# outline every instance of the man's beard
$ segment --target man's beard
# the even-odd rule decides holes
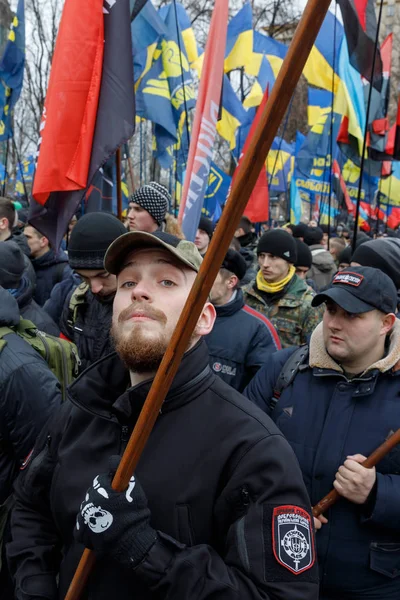
[[[145,307],[136,303],[121,312],[118,318],[118,323],[113,323],[111,333],[117,353],[130,371],[141,374],[155,372],[160,364],[169,342],[166,332],[162,331],[157,338],[147,335],[143,327],[140,323],[134,324],[128,335],[123,335],[120,330],[125,320],[128,319],[132,312],[136,309],[144,310],[145,314],[150,317],[165,325],[167,321],[166,315],[161,311],[149,306]]]

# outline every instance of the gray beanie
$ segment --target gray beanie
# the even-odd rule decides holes
[[[24,260],[24,256],[17,244],[13,242],[0,242],[0,285],[6,289],[16,289],[19,287],[25,266]]]
[[[129,200],[136,203],[148,212],[159,225],[161,225],[165,218],[172,200],[167,188],[156,182],[151,182],[137,189]]]

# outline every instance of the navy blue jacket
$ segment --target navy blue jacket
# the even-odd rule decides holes
[[[245,304],[242,291],[237,289],[237,294],[234,300],[223,306],[216,306],[217,318],[212,331],[205,339],[209,350],[211,368],[227,383],[239,391],[243,390],[261,366],[267,362],[269,356],[281,348],[279,337],[272,323],[263,315]]]
[[[36,287],[34,299],[42,307],[48,299],[54,286],[58,283],[70,277],[72,270],[69,265],[68,261],[68,257],[66,253],[62,251],[56,253],[51,249],[45,254],[38,258],[32,258],[31,261],[36,273]]]
[[[292,384],[284,390],[272,414],[269,405],[279,373],[294,349],[288,349],[271,356],[267,365],[259,371],[244,392],[247,397],[269,414],[290,443],[298,459],[313,506],[332,489],[336,473],[348,455],[359,453],[367,456],[383,442],[391,432],[400,428],[400,371],[395,369],[400,359],[400,321],[396,322],[388,356],[361,377],[348,380],[339,366],[326,353],[322,337],[322,323],[317,327],[311,338],[309,365],[298,372]],[[343,498],[325,514],[329,521],[317,534],[317,545],[321,582],[322,597],[346,600],[373,599],[392,600],[400,598],[400,447],[396,447],[377,467],[377,485],[366,504],[357,505]]]
[[[61,395],[58,381],[40,355],[26,342],[16,334],[10,333],[4,336],[5,345],[0,352],[0,505],[11,492],[12,483],[21,464],[33,447],[40,431],[53,410],[61,403]],[[11,296],[9,292],[0,286],[0,326],[14,326],[18,324],[20,316],[17,301]]]

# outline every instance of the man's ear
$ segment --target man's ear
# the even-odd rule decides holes
[[[237,285],[239,282],[239,280],[237,276],[235,275],[231,275],[228,282],[229,289],[234,289]]]
[[[395,314],[391,313],[384,316],[382,322],[382,326],[381,331],[382,335],[386,335],[389,334],[393,327],[396,321],[396,317]]]
[[[208,301],[204,306],[201,314],[194,331],[194,335],[197,337],[201,337],[207,335],[212,331],[216,317],[216,311],[214,306]]]

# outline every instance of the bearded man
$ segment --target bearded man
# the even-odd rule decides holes
[[[210,301],[204,305],[191,340],[127,492],[117,493],[110,486],[117,459],[122,455],[202,262],[195,244],[164,233],[129,232],[111,244],[105,258],[105,269],[117,277],[112,330],[116,352],[94,363],[70,388],[70,399],[44,429],[18,482],[8,555],[16,583],[16,599],[24,600],[64,598],[85,545],[96,553],[96,564],[88,584],[87,597],[99,600],[110,598],[144,600],[171,598],[184,600],[217,598],[222,600],[317,599],[318,593],[310,503],[294,455],[285,439],[267,416],[211,372],[206,343],[201,339],[211,331],[216,313]],[[293,536],[299,544],[296,553],[292,550]]]

